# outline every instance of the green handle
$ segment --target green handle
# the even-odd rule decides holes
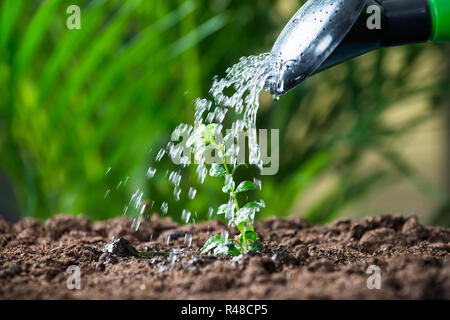
[[[431,41],[444,42],[450,42],[450,0],[429,0],[431,16],[432,18],[432,32],[430,38]]]

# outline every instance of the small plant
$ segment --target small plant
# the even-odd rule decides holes
[[[194,145],[195,152],[197,160],[201,156],[208,147],[216,150],[222,160],[221,164],[213,163],[208,174],[213,177],[220,177],[224,179],[223,192],[229,195],[229,201],[219,206],[217,214],[224,214],[229,223],[229,227],[236,226],[240,233],[232,239],[228,238],[228,233],[223,233],[215,235],[208,239],[201,250],[203,254],[211,251],[215,254],[229,254],[235,256],[253,251],[259,252],[263,250],[258,234],[254,231],[254,227],[253,223],[256,212],[265,207],[264,200],[248,202],[242,207],[238,201],[237,195],[257,188],[252,181],[241,181],[237,187],[235,186],[234,175],[237,169],[242,166],[248,167],[246,164],[234,164],[229,167],[227,163],[227,157],[235,157],[234,148],[228,146],[233,136],[231,133],[226,135],[221,143],[216,141],[216,130],[218,130],[218,124],[213,124],[205,125],[201,123],[195,130],[187,142],[188,147]]]

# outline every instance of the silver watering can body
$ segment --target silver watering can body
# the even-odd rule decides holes
[[[429,3],[437,0],[309,0],[297,11],[284,28],[274,44],[271,53],[279,62],[280,68],[278,75],[268,78],[266,82],[266,89],[276,96],[280,96],[295,87],[309,76],[352,58],[378,48],[415,43],[425,42],[433,38],[433,5]],[[450,5],[441,5],[440,14],[441,18],[448,15]],[[443,30],[446,35],[448,30]]]

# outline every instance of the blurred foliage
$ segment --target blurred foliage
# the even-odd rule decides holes
[[[56,213],[82,213],[94,219],[104,219],[122,214],[133,193],[140,187],[157,212],[163,201],[169,202],[169,215],[179,221],[182,208],[190,208],[194,219],[206,219],[208,207],[216,207],[225,201],[217,180],[208,177],[204,185],[198,185],[188,177],[195,177],[195,167],[182,169],[191,173],[183,176],[181,201],[174,201],[171,187],[165,173],[175,168],[170,162],[153,163],[156,152],[169,141],[171,130],[181,122],[192,123],[194,98],[207,96],[212,77],[238,61],[239,57],[268,51],[289,16],[282,16],[282,1],[263,0],[255,1],[219,0],[206,1],[118,0],[66,1],[2,0],[0,12],[0,166],[11,176],[23,215],[44,218]],[[328,192],[301,214],[313,222],[325,222],[344,214],[349,205],[368,196],[374,188],[381,188],[399,178],[408,179],[435,202],[440,209],[435,214],[435,223],[449,225],[449,197],[447,193],[420,175],[392,146],[392,142],[442,110],[449,98],[449,74],[444,67],[447,57],[442,46],[432,44],[380,50],[345,63],[311,78],[276,102],[264,97],[258,120],[259,128],[280,128],[280,172],[274,176],[264,176],[260,195],[268,205],[261,215],[286,215],[318,178],[331,173],[338,177]],[[384,119],[386,112],[402,102],[417,97],[428,106],[422,113],[389,126]],[[376,153],[391,166],[362,171],[357,170],[369,151]],[[68,30],[66,9],[71,3],[81,6],[81,30]],[[187,200],[188,185],[195,185],[198,190],[195,200]],[[149,164],[159,169],[154,178],[149,179],[144,175]]]

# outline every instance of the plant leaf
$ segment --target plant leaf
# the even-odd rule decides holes
[[[222,239],[221,234],[217,234],[217,235],[210,237],[205,243],[201,250],[201,253],[205,254],[206,253],[217,247],[218,245],[223,243],[224,242]]]
[[[213,123],[206,126],[206,127],[202,133],[203,138],[205,139],[205,143],[209,143],[214,142],[215,134],[215,132],[217,125]]]
[[[258,234],[253,231],[247,231],[246,230],[245,235],[248,241],[249,240],[254,241],[258,239]]]
[[[250,202],[245,205],[244,208],[265,208],[265,204],[263,200],[259,201],[261,202],[256,201]]]
[[[240,221],[237,225],[238,230],[242,233],[244,232],[244,228],[245,228],[248,222],[248,219],[247,219]]]
[[[227,205],[229,204],[223,204],[221,205],[220,205],[218,209],[217,214],[225,214],[225,213],[229,206]]]
[[[229,248],[228,250],[228,246],[224,243],[219,243],[214,249],[213,253],[216,255],[221,254],[225,255],[228,254]]]
[[[210,176],[217,177],[225,177],[226,175],[226,170],[224,166],[225,165],[213,163],[211,167],[210,172],[209,171]]]
[[[235,246],[233,244],[229,244],[229,249],[228,253],[233,256],[237,256],[241,255],[241,253],[239,249]]]
[[[250,251],[261,252],[265,249],[264,248],[261,243],[259,239],[255,240],[251,246]]]
[[[249,219],[253,220],[254,216],[255,210],[254,208],[247,208],[243,207],[245,208],[240,208],[236,213],[235,218],[233,219],[235,224],[237,225],[242,222],[245,221],[246,223]]]
[[[249,181],[242,181],[238,186],[235,191],[237,193],[243,192],[256,189],[256,185],[253,182]]]
[[[234,174],[239,167],[244,166],[247,168],[248,168],[248,165],[245,163],[241,163],[239,164],[238,164],[234,167],[232,171],[232,175],[234,175]]]
[[[217,255],[219,254],[226,255],[231,255],[235,256],[240,255],[240,252],[236,247],[231,241],[227,241],[229,242],[220,243],[214,248],[214,252],[213,253]]]
[[[222,189],[223,192],[229,194],[233,191],[233,189],[232,184],[229,184],[225,185]]]
[[[222,234],[218,234],[214,236],[213,236],[208,239],[204,245],[201,250],[201,253],[204,254],[212,250],[214,254],[229,254],[235,256],[242,254],[240,252],[233,243],[229,240],[226,243],[221,235]]]

